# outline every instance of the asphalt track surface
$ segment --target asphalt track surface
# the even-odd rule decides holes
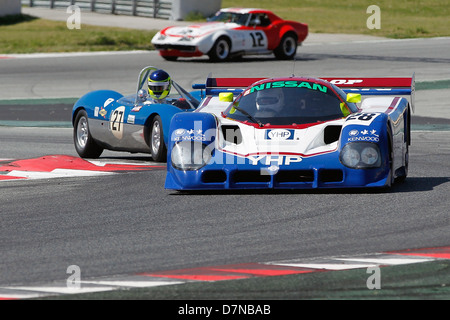
[[[165,170],[161,169],[96,177],[80,177],[19,181],[5,181],[0,184],[1,245],[0,286],[24,285],[66,279],[68,265],[80,265],[83,277],[89,278],[155,271],[267,261],[371,253],[420,248],[449,246],[450,147],[448,129],[450,115],[445,98],[449,89],[433,87],[433,81],[445,85],[449,77],[448,38],[417,40],[316,43],[300,47],[296,62],[277,61],[270,57],[250,57],[224,64],[213,64],[203,58],[165,62],[154,52],[44,57],[17,57],[0,60],[2,95],[6,99],[19,99],[16,109],[4,101],[0,107],[2,118],[12,121],[0,126],[1,159],[27,159],[51,155],[77,156],[73,147],[71,129],[67,127],[70,117],[69,103],[56,100],[76,97],[91,90],[103,88],[115,89],[126,94],[134,91],[138,73],[144,65],[155,65],[168,71],[176,81],[188,88],[194,83],[202,83],[210,71],[216,76],[282,76],[294,73],[315,76],[408,76],[415,72],[416,80],[432,84],[416,94],[416,111],[410,158],[410,171],[407,181],[387,191],[376,190],[276,192],[180,193],[163,189]],[[241,297],[277,299],[286,297],[277,288],[289,288],[288,280],[271,278],[269,286],[261,290],[261,283],[241,291],[250,293]],[[345,282],[331,286],[319,278],[311,285],[318,295],[296,295],[289,298],[345,298]],[[107,160],[152,161],[147,155],[107,152],[102,157]],[[414,281],[426,281],[435,270],[424,267],[415,273]],[[178,298],[200,297],[201,287],[185,295],[179,292],[163,297]],[[38,112],[36,105],[46,116],[30,119],[16,111],[19,107],[30,113]],[[61,127],[38,126],[46,121],[62,123]],[[233,298],[243,288],[227,288]],[[391,298],[397,294],[410,297],[408,290],[392,292]],[[320,294],[330,286],[335,295]],[[364,297],[367,293],[362,290],[351,298]],[[151,299],[161,296],[142,293],[143,297]],[[448,270],[441,281],[448,284]],[[259,290],[267,295],[250,295]],[[439,297],[449,298],[448,290]],[[37,99],[52,99],[52,103],[44,102]],[[38,119],[36,127],[28,123]]]

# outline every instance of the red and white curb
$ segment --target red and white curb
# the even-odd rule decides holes
[[[137,161],[127,161],[119,160],[115,161],[110,159],[92,160],[90,161],[75,157],[63,155],[51,155],[32,159],[17,160],[5,159],[0,159],[0,182],[5,181],[9,181],[29,179],[45,179],[71,177],[80,177],[110,175],[122,171],[150,170],[167,168],[165,166],[151,162]]]
[[[297,259],[281,261],[258,263],[250,263],[186,269],[143,273],[126,276],[106,277],[80,281],[77,287],[70,285],[65,281],[58,281],[46,284],[25,286],[12,286],[0,287],[0,300],[25,299],[74,294],[108,291],[135,288],[144,288],[180,284],[190,282],[206,282],[219,281],[257,277],[275,276],[356,269],[375,267],[392,266],[411,264],[435,261],[443,259],[450,259],[450,246],[448,247],[430,248],[350,256],[329,257],[310,259]]]

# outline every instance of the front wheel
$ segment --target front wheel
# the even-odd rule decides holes
[[[165,59],[167,61],[175,61],[179,58],[176,56],[169,56],[161,55],[163,59]]]
[[[212,48],[208,53],[208,55],[211,61],[217,62],[221,62],[226,60],[229,58],[231,49],[231,45],[229,41],[225,38],[221,36],[215,43]]]
[[[161,119],[159,115],[156,115],[153,120],[151,125],[150,138],[150,144],[151,154],[154,161],[159,162],[165,162],[167,155],[167,149],[164,140],[163,131],[163,127]]]
[[[104,149],[99,146],[94,140],[91,135],[89,130],[88,117],[86,111],[82,110],[77,113],[74,124],[74,133],[73,135],[75,148],[80,157],[85,158],[98,158],[102,153]]]

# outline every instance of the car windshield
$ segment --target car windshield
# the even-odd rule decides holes
[[[340,107],[341,100],[328,86],[312,82],[297,80],[266,82],[252,87],[246,90],[224,113],[226,117],[240,121],[248,121],[262,125],[289,125],[314,123],[324,121],[342,118],[343,114]]]
[[[209,19],[209,21],[222,22],[227,22],[236,23],[240,25],[245,25],[247,22],[249,15],[250,14],[243,14],[231,12],[222,12],[220,11],[214,16]]]

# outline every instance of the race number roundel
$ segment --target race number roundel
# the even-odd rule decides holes
[[[125,110],[125,106],[121,106],[117,108],[111,113],[111,114],[109,127],[114,136],[118,139],[122,139],[123,135],[123,126]]]

